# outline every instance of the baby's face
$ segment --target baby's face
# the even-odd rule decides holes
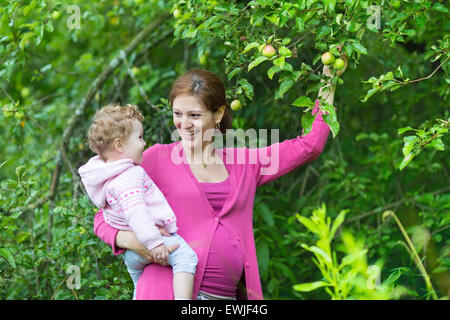
[[[134,164],[139,165],[142,161],[142,154],[147,143],[143,139],[143,127],[140,121],[136,120],[133,120],[132,129],[130,134],[128,138],[123,145],[124,149],[123,156],[133,159]]]

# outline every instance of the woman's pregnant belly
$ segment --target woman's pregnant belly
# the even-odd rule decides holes
[[[236,296],[237,287],[243,271],[243,253],[239,241],[235,239],[223,225],[219,224],[215,233],[213,239],[209,253],[204,274],[200,288],[201,291],[217,295],[232,297]]]

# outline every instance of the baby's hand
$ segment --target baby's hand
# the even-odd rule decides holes
[[[156,247],[151,250],[150,251],[155,261],[156,262],[160,264],[166,264],[170,253],[168,248],[163,244],[160,245]]]

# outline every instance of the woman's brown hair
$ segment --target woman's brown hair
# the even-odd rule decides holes
[[[222,133],[226,133],[226,129],[230,129],[232,124],[232,118],[229,112],[229,106],[226,100],[225,86],[218,76],[209,71],[200,69],[192,69],[176,79],[172,87],[169,98],[171,106],[175,98],[182,95],[195,96],[205,108],[215,113],[221,106],[225,106],[225,111],[220,123],[220,130]]]

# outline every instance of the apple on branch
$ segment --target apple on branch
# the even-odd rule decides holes
[[[345,66],[345,61],[343,59],[339,58],[338,59],[337,58],[333,64],[333,68],[337,70],[342,70]]]
[[[230,107],[233,111],[236,111],[242,108],[242,102],[241,104],[240,100],[236,99],[231,102]]]
[[[341,76],[345,71],[348,65],[348,58],[346,54],[344,53],[339,58],[335,59],[332,65],[324,65],[323,70],[323,74],[328,76],[330,77],[334,77],[334,75]]]
[[[333,54],[330,52],[325,52],[321,57],[322,63],[325,65],[331,65],[335,62],[335,58]]]
[[[179,19],[181,16],[182,15],[180,10],[178,9],[176,9],[173,11],[173,15],[175,19]]]
[[[272,45],[268,44],[264,46],[262,50],[262,55],[268,58],[271,58],[276,54],[276,50]]]

